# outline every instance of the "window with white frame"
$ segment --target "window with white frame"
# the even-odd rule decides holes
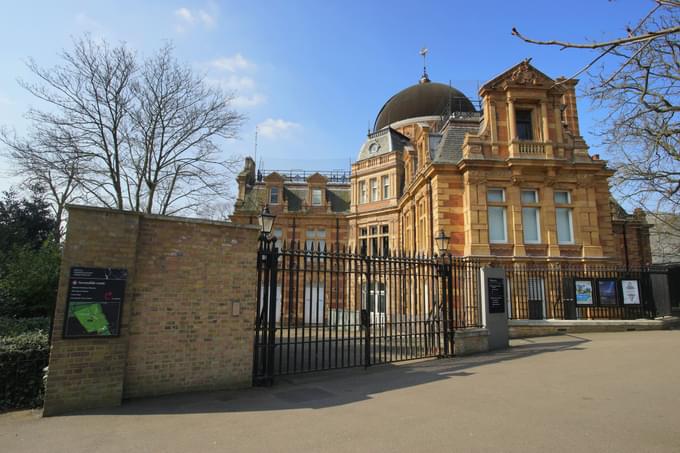
[[[314,206],[318,206],[322,205],[322,190],[320,189],[312,189],[312,205]]]
[[[326,231],[323,229],[310,229],[312,228],[306,230],[306,249],[309,250],[319,251],[323,251],[325,247],[326,243]]]
[[[274,237],[276,238],[275,246],[280,249],[282,244],[283,231],[282,228],[276,227],[278,228],[274,228],[272,232]]]
[[[360,228],[359,235],[360,253],[365,250],[366,254],[374,256],[383,255],[387,255],[389,252],[389,225],[372,225],[368,227]]]
[[[367,202],[367,197],[366,182],[364,181],[360,181],[359,184],[359,190],[360,198],[359,202],[362,204]]]
[[[378,199],[378,182],[376,178],[372,178],[371,180],[370,178],[371,201],[377,201]]]
[[[507,216],[505,202],[505,193],[504,189],[498,189],[492,188],[487,190],[488,214],[489,242],[492,243],[507,243]]]
[[[522,214],[523,236],[525,244],[536,244],[540,243],[540,209],[538,206],[538,190],[521,190]]]
[[[390,197],[390,193],[389,176],[387,175],[383,175],[382,178],[383,199],[387,199]]]
[[[279,188],[277,187],[271,187],[270,190],[270,195],[269,200],[270,204],[278,204],[279,202]]]
[[[557,238],[559,244],[574,244],[573,219],[573,210],[571,206],[571,193],[568,191],[554,191],[554,197],[556,218],[557,230]]]

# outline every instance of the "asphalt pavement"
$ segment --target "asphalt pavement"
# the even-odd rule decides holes
[[[187,394],[130,401],[120,407],[42,419],[38,411],[21,411],[0,415],[0,452],[9,452],[262,452],[551,452],[680,452],[680,330],[666,331],[576,334],[514,341],[509,350],[460,358],[422,361],[309,374],[278,379],[275,386],[237,391]]]

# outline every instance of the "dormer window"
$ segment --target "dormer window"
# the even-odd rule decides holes
[[[315,206],[321,206],[322,204],[322,190],[320,189],[312,189],[312,205]]]
[[[270,189],[270,193],[269,200],[270,204],[278,204],[279,202],[279,188],[277,187],[271,187]]]
[[[518,139],[523,140],[533,140],[532,123],[532,111],[528,109],[517,109],[515,113],[516,121],[516,125],[517,135]]]
[[[376,154],[380,149],[380,147],[377,142],[376,144],[374,141],[369,147],[369,154]]]

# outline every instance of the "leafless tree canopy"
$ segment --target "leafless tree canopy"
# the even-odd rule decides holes
[[[19,173],[29,180],[43,184],[49,189],[60,221],[65,203],[79,200],[117,209],[128,209],[150,213],[173,214],[204,209],[204,205],[228,197],[228,185],[237,164],[236,157],[225,158],[219,148],[219,140],[235,138],[244,117],[231,108],[232,94],[207,84],[200,75],[174,58],[172,46],[166,45],[149,58],[141,58],[124,45],[112,46],[87,36],[74,42],[73,49],[62,52],[60,65],[46,69],[31,59],[26,64],[37,80],[19,83],[43,103],[43,107],[29,110],[27,116],[32,125],[26,137],[19,137],[5,128],[0,135]]]
[[[575,43],[560,41],[542,41],[528,38],[513,28],[513,34],[523,40],[533,44],[593,50],[596,54],[578,74],[588,71],[590,80],[586,92],[597,106],[608,112],[599,132],[613,159],[617,173],[614,179],[615,189],[627,204],[645,209],[653,214],[664,211],[680,215],[680,42],[680,0],[656,0],[649,12],[633,26],[627,28],[627,36],[605,42]],[[679,224],[674,222],[669,229],[680,235]],[[665,223],[668,217],[658,215],[653,221]]]

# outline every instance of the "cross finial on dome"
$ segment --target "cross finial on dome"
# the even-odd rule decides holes
[[[428,83],[431,81],[430,80],[427,73],[426,64],[426,56],[429,50],[425,47],[422,47],[419,53],[423,58],[423,74],[420,80],[420,83]]]

